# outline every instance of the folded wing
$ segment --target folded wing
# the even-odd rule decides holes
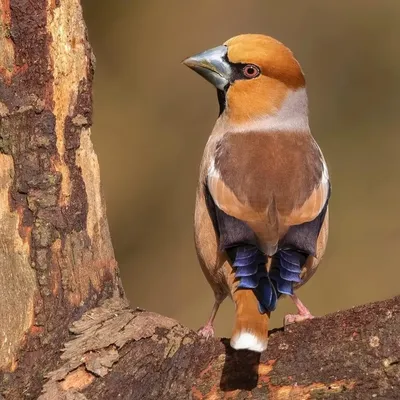
[[[237,134],[225,134],[218,144],[208,172],[207,183],[208,189],[217,207],[227,214],[247,224],[255,234],[262,249],[267,255],[275,254],[279,242],[285,235],[291,226],[299,225],[315,220],[323,209],[329,196],[329,180],[326,166],[319,147],[309,133],[285,132],[268,133],[250,132]]]

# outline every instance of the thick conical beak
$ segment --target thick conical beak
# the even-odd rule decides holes
[[[188,58],[183,61],[184,64],[195,71],[220,90],[223,90],[230,81],[232,72],[232,70],[227,60],[227,47],[223,45],[202,52],[194,56]]]

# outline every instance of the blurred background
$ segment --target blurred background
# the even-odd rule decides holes
[[[398,41],[400,37],[400,1],[354,0],[350,2],[310,0],[306,2],[254,0],[250,2],[228,0],[192,2],[185,0],[117,1],[83,0],[83,6],[90,37],[97,59],[95,86],[94,124],[92,137],[99,157],[111,231],[125,289],[132,305],[168,315],[195,329],[207,320],[213,301],[213,295],[199,267],[193,244],[192,220],[199,164],[203,149],[218,113],[216,94],[211,85],[179,62],[186,57],[219,44],[239,33],[264,33],[275,37],[293,50],[305,71],[309,95],[311,128],[327,159],[333,186],[330,238],[327,253],[316,275],[298,294],[315,315],[321,315],[367,302],[386,298],[400,293],[400,266],[396,254],[400,244],[400,56]],[[233,303],[227,299],[216,320],[217,335],[229,336],[233,319]],[[283,314],[295,311],[290,301],[285,298],[273,315],[273,327],[281,326]]]

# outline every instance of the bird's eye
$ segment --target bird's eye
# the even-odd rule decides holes
[[[249,64],[243,67],[243,73],[246,78],[251,79],[256,77],[260,75],[260,71],[258,67],[254,65],[250,64]]]

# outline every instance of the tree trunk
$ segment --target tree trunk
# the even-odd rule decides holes
[[[305,399],[320,398],[339,399],[368,398],[397,399],[400,392],[400,298],[362,307],[300,324],[287,331],[272,333],[268,351],[262,355],[245,351],[233,352],[226,340],[205,340],[173,320],[148,312],[129,309],[120,282],[110,237],[100,185],[99,167],[91,142],[93,57],[88,41],[79,0],[0,0],[0,398],[11,399],[221,399]]]
[[[91,143],[93,56],[88,41],[79,0],[0,0],[0,270],[0,369],[6,371],[2,376],[3,391],[12,393],[10,398],[37,393],[42,387],[43,374],[57,366],[59,349],[67,338],[69,324],[102,300],[114,295],[123,296],[106,219],[104,202],[101,194],[98,162]]]

